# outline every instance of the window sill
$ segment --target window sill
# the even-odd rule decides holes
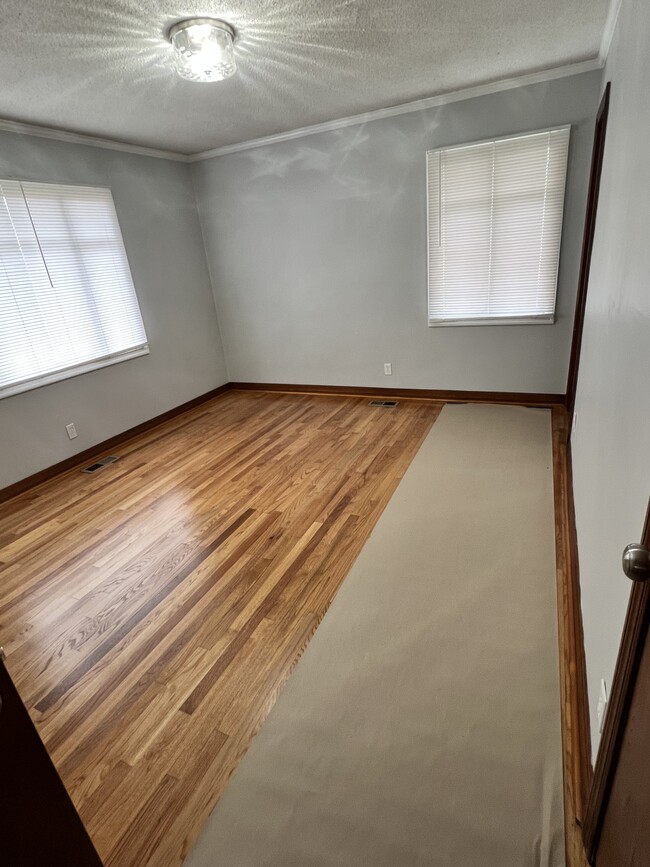
[[[445,327],[481,326],[544,325],[551,325],[555,323],[555,316],[545,316],[543,317],[530,317],[526,318],[514,317],[497,319],[495,318],[464,319],[448,320],[429,320],[429,328]]]
[[[59,370],[27,380],[8,385],[0,389],[0,399],[8,397],[45,386],[56,382],[71,378],[141,356],[149,354],[149,344],[130,350]]]

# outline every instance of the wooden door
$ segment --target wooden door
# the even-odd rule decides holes
[[[0,656],[0,861],[3,867],[43,867],[49,865],[60,867],[102,867],[102,863],[42,742]]]
[[[590,863],[598,867],[648,867],[650,863],[650,642],[647,637],[650,615],[650,561],[633,585],[612,686],[610,698],[583,830],[586,850]],[[646,548],[650,548],[650,504],[641,541]]]

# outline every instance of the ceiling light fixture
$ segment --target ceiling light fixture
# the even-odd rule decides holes
[[[183,20],[172,26],[167,36],[173,47],[176,70],[181,77],[187,80],[197,82],[211,82],[226,79],[236,71],[236,64],[233,51],[234,29],[226,22],[216,19],[203,17]]]

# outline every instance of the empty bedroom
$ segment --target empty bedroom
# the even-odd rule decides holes
[[[2,0],[0,119],[0,863],[14,867],[650,867],[650,399],[650,162],[650,7],[640,0],[443,0],[314,2]]]

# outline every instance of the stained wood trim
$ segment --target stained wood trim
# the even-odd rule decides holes
[[[597,849],[612,786],[641,658],[650,621],[650,583],[633,582],[624,626],[601,740],[584,825],[584,840],[590,863],[595,863]],[[649,502],[641,543],[650,546],[650,506]]]
[[[39,485],[60,474],[90,461],[95,458],[112,450],[123,443],[205,402],[214,398],[230,389],[230,384],[226,383],[127,430],[105,440],[55,464],[14,483],[0,490],[0,503]]]
[[[444,402],[462,402],[543,406],[548,407],[564,405],[565,398],[563,394],[542,393],[475,391],[429,389],[385,388],[358,386],[350,386],[238,382],[230,382],[230,388],[238,390],[246,390],[310,394],[321,394],[339,396],[361,396],[425,400]]]
[[[611,82],[607,82],[596,119],[588,193],[578,285],[566,395],[566,404],[571,415],[574,409],[579,368],[590,268],[595,231],[601,175],[603,162],[609,106]]]
[[[553,468],[556,535],[556,552],[558,615],[563,756],[566,855],[566,867],[586,867],[587,862],[580,828],[592,779],[590,734],[585,655],[581,611],[579,574],[572,484],[571,455],[567,443],[568,414],[563,407],[553,408]]]
[[[580,825],[584,821],[586,806],[593,778],[591,735],[584,638],[582,616],[579,561],[573,490],[572,456],[570,442],[566,448],[567,477],[566,490],[567,530],[568,534],[567,587],[569,621],[571,694],[573,757],[573,769],[575,785],[575,797],[576,819]]]

